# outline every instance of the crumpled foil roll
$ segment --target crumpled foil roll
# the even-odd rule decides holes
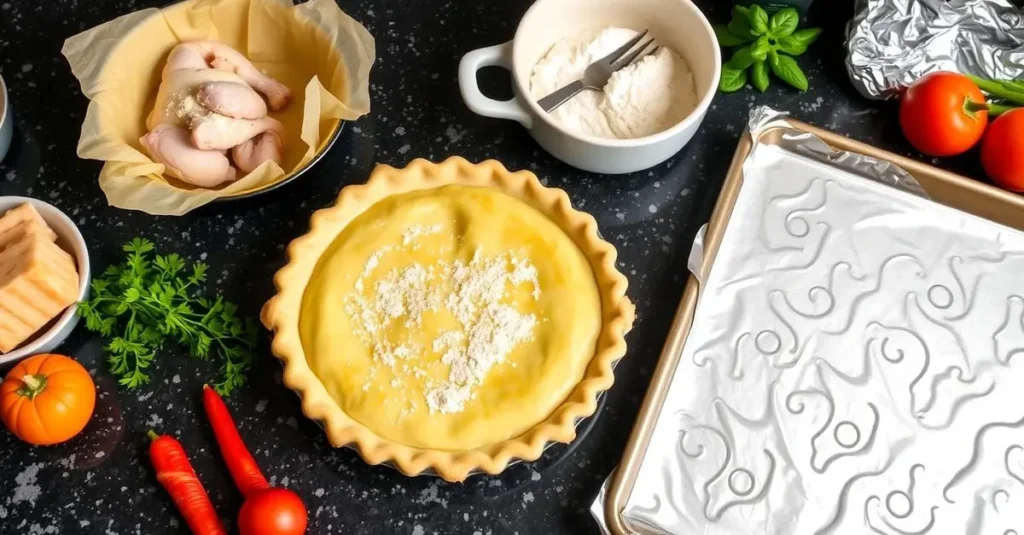
[[[857,0],[855,14],[847,27],[847,68],[851,81],[859,92],[867,98],[882,99],[895,97],[899,90],[926,74],[939,71],[955,71],[992,79],[1014,79],[1024,76],[1024,14],[1006,0]]]

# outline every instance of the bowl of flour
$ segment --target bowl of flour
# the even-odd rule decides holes
[[[716,91],[721,69],[721,54],[711,25],[691,0],[538,0],[525,14],[512,41],[470,52],[462,60],[459,73],[460,89],[469,108],[480,115],[520,122],[544,149],[569,165],[594,173],[620,174],[644,170],[667,160],[688,143],[698,129]],[[543,111],[536,101],[557,89],[581,78],[586,67],[624,44],[645,28],[659,46],[658,51],[616,72],[602,90],[585,90],[549,114]],[[494,101],[480,92],[475,75],[480,68],[495,65],[511,70],[515,97],[509,101]]]

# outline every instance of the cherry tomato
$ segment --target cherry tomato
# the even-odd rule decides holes
[[[899,118],[904,135],[913,146],[923,153],[933,156],[950,156],[966,152],[981,139],[988,122],[985,97],[975,83],[961,74],[949,72],[938,72],[924,76],[912,84],[902,97]]]
[[[239,513],[238,520],[239,531],[243,535],[301,535],[306,531],[308,517],[306,509],[300,497],[290,490],[279,488],[271,488],[259,492],[246,499]]]
[[[981,158],[983,166],[988,176],[998,185],[1008,190],[1019,192],[1024,192],[1024,108],[1017,108],[1002,114],[993,121],[984,137],[981,147]]]

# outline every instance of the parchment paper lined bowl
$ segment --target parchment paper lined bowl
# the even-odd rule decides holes
[[[295,0],[188,0],[159,9],[149,8],[130,13],[69,38],[61,50],[90,101],[78,147],[78,157],[105,162],[98,181],[110,205],[157,215],[182,215],[211,202],[249,197],[270,191],[302,175],[320,159],[337,139],[343,121],[356,119],[369,111],[369,74],[375,56],[373,39],[363,26],[340,10],[334,0],[313,0],[295,5]],[[138,139],[147,132],[147,119],[153,107],[168,53],[182,42],[216,40],[244,54],[256,67],[288,87],[293,95],[287,107],[269,114],[284,125],[283,161],[278,165],[268,162],[231,183],[200,189],[175,178],[142,147]]]
[[[34,207],[57,236],[57,245],[74,257],[79,276],[79,289],[77,301],[88,299],[91,276],[88,249],[85,241],[77,227],[70,218],[57,208],[38,199],[16,196],[0,196],[0,214],[26,203],[30,204]],[[57,348],[71,333],[78,323],[77,304],[72,304],[53,320],[34,335],[25,343],[13,351],[0,355],[0,366],[9,365],[31,355],[50,352]]]

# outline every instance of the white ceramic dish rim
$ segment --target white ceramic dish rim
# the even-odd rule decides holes
[[[703,96],[695,107],[684,119],[667,129],[651,135],[638,138],[624,139],[616,139],[594,136],[570,130],[550,118],[549,114],[542,109],[530,95],[529,88],[514,73],[514,66],[510,69],[513,73],[512,78],[522,99],[540,119],[563,134],[580,141],[604,147],[634,147],[650,145],[671,137],[701,120],[705,112],[709,107],[717,91],[722,66],[721,53],[713,27],[701,10],[690,0],[677,0],[696,15],[711,42],[714,53],[714,71],[704,88],[696,88]],[[513,48],[518,40],[529,38],[523,32],[530,17],[535,15],[540,2],[535,2],[522,17],[513,39]],[[554,41],[548,47],[554,46]]]
[[[91,278],[89,257],[86,243],[77,226],[65,213],[56,207],[44,201],[34,198],[18,196],[0,196],[0,204],[11,202],[17,204],[30,203],[37,207],[41,206],[50,214],[41,214],[46,220],[48,215],[60,219],[66,226],[70,235],[57,235],[72,243],[67,244],[76,250],[70,253],[74,255],[79,273],[79,291],[75,302],[66,309],[49,329],[36,337],[33,341],[10,352],[0,355],[0,365],[11,364],[31,355],[38,353],[40,348],[54,341],[71,321],[76,319],[77,303],[87,298]],[[63,333],[64,338],[71,332]]]
[[[8,116],[9,98],[7,87],[2,75],[0,75],[0,127],[3,127],[4,123]]]

